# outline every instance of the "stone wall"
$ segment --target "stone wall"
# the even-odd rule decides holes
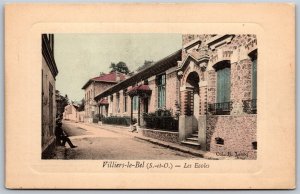
[[[217,80],[216,72],[214,70],[210,70],[209,72],[208,70],[208,78],[207,83],[208,81],[207,90],[207,103],[215,103],[216,101],[216,78]]]
[[[143,128],[142,133],[144,136],[160,140],[168,142],[177,143],[179,143],[179,133],[177,132],[173,132],[158,130],[144,129]]]
[[[176,109],[175,105],[175,101],[178,99],[177,95],[176,90],[178,86],[177,85],[177,79],[176,71],[175,71],[171,73],[166,75],[166,109],[170,109],[174,112]]]
[[[149,106],[148,111],[150,112],[154,112],[156,110],[157,104],[157,92],[155,80],[155,76],[152,76],[149,80],[148,78],[149,83],[148,81],[149,88],[150,88],[152,92],[151,91],[151,95],[149,99]]]
[[[231,64],[231,99],[233,103],[233,109],[231,113],[234,114],[242,114],[243,112],[243,107],[242,101],[245,100],[250,100],[251,98],[252,86],[252,61],[249,59],[244,59],[244,60]]]
[[[52,142],[55,138],[54,133],[55,125],[56,125],[55,121],[56,115],[56,110],[55,89],[55,80],[43,56],[42,61],[42,72],[43,70],[42,77],[42,150],[46,149]],[[49,91],[50,85],[51,84],[52,86],[52,102],[51,100]],[[52,115],[50,115],[50,104],[52,104]]]
[[[205,115],[207,112],[207,87],[204,83],[202,87],[201,85],[202,83],[200,80],[200,88],[199,92],[200,98],[199,107],[199,111],[200,115]]]
[[[115,84],[115,83],[97,82],[92,83],[85,88],[85,102],[86,100],[85,109],[85,116],[91,118],[92,118],[92,112],[94,109],[94,115],[99,113],[98,107],[97,109],[91,105],[96,103],[96,101],[94,101],[95,96],[96,96]]]
[[[217,154],[226,155],[236,156],[238,154],[237,158],[242,159],[256,159],[256,151],[253,147],[252,143],[257,141],[256,139],[257,117],[256,115],[247,115],[235,116],[227,115],[229,116],[219,115],[212,116],[207,116],[207,150],[208,150]],[[224,140],[224,145],[219,144],[216,142],[216,138],[220,138]]]
[[[110,87],[116,84],[114,83],[99,82],[95,82],[95,95],[94,97],[98,95],[106,90]]]

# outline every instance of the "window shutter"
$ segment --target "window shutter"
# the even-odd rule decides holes
[[[217,71],[217,103],[228,102],[230,101],[230,85],[231,87],[230,79],[230,68],[226,67],[226,68],[221,69]]]

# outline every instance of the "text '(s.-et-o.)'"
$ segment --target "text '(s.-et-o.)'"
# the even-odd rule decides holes
[[[155,162],[151,161],[127,161],[123,162],[119,161],[103,161],[102,166],[102,168],[111,169],[149,169],[147,170],[154,169],[171,169],[169,170],[176,169],[181,169],[179,168],[186,169],[193,169],[191,168],[198,169],[203,169],[210,168],[209,164],[205,162],[185,162],[184,164],[180,163],[178,163],[159,161]]]

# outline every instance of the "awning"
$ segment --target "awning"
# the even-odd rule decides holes
[[[151,91],[152,92],[148,85],[143,85],[145,84],[137,86],[136,86],[130,89],[127,93],[129,96],[146,95],[144,94],[148,95],[151,95]]]
[[[108,100],[106,99],[101,99],[99,102],[100,105],[109,105]]]

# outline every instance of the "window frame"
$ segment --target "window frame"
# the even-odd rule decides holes
[[[166,107],[166,73],[162,73],[164,74],[157,75],[156,79],[157,95],[157,108],[162,108]]]

